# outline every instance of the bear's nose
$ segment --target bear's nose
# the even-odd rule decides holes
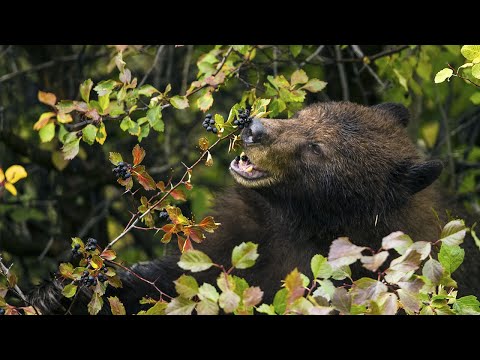
[[[249,126],[242,130],[242,138],[243,142],[247,145],[258,143],[259,143],[264,136],[266,131],[265,128],[259,119],[255,118],[254,118]]]

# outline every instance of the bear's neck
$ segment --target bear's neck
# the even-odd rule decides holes
[[[371,245],[390,233],[394,231],[402,231],[410,236],[415,240],[435,240],[439,235],[438,231],[439,227],[433,209],[438,213],[444,212],[439,206],[437,191],[433,187],[429,187],[399,204],[383,205],[350,202],[343,204],[333,201],[320,201],[313,196],[292,198],[286,200],[278,193],[267,191],[257,191],[268,205],[259,208],[270,213],[265,217],[273,219],[280,219],[275,226],[281,233],[286,231],[304,239],[318,238],[329,243],[334,239],[341,236],[348,236],[358,245]]]

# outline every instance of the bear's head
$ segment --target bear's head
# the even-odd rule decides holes
[[[405,128],[409,120],[408,110],[400,104],[387,103],[369,107],[347,102],[327,102],[312,105],[300,111],[292,119],[256,119],[241,133],[245,155],[239,160],[231,161],[230,171],[237,182],[242,186],[254,189],[289,206],[303,207],[308,211],[319,209],[348,216],[362,212],[371,217],[402,206],[413,196],[433,183],[442,171],[442,163],[437,160],[426,161],[421,159]]]

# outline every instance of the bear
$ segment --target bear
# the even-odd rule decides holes
[[[440,160],[424,160],[405,131],[409,121],[409,111],[402,104],[384,103],[370,107],[349,102],[323,102],[309,105],[289,119],[254,119],[241,133],[244,154],[230,163],[229,171],[237,184],[221,193],[213,209],[213,216],[222,225],[202,243],[194,247],[209,255],[216,263],[229,266],[233,247],[247,241],[258,243],[259,258],[253,269],[236,270],[235,274],[245,278],[251,285],[260,286],[264,293],[264,301],[270,303],[286,275],[296,267],[308,275],[311,256],[318,254],[327,255],[331,242],[338,237],[348,236],[355,245],[379,248],[383,237],[395,231],[403,231],[415,240],[434,241],[439,238],[441,228],[432,209],[442,216],[445,212],[445,203],[435,182],[444,168]],[[155,282],[160,289],[168,294],[175,294],[173,281],[186,272],[178,268],[179,254],[133,265],[133,270],[144,278]],[[30,299],[44,313],[64,313],[68,307],[71,313],[85,313],[89,294],[81,294],[74,307],[58,294],[62,287],[58,280],[33,290]],[[144,296],[158,297],[157,291],[128,272],[122,272],[123,288],[109,290],[123,302],[128,313],[136,313],[142,308],[138,301]],[[454,274],[460,289],[469,294],[479,294],[480,267],[478,263],[478,252],[472,240],[467,238],[465,243],[466,259],[461,268]],[[204,280],[214,284],[219,270],[212,268],[194,275],[201,285]]]

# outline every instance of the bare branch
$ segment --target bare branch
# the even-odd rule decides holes
[[[154,60],[151,66],[147,72],[145,74],[138,86],[139,87],[141,87],[145,82],[149,76],[156,66],[161,54],[163,51],[166,45],[161,45],[157,50]]]

